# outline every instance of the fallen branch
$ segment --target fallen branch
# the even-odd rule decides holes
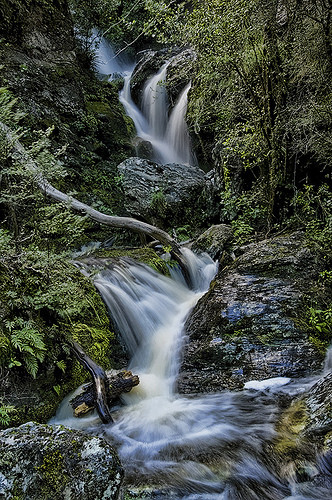
[[[38,165],[31,159],[23,146],[13,135],[10,129],[0,121],[0,130],[3,131],[8,142],[11,146],[13,154],[16,160],[25,165],[34,176],[38,186],[45,194],[58,201],[65,202],[73,209],[86,214],[95,221],[115,228],[122,228],[131,230],[141,234],[147,235],[157,240],[164,245],[170,247],[170,252],[172,256],[179,264],[182,270],[188,285],[190,285],[190,275],[187,268],[187,263],[179,245],[168,233],[156,227],[149,224],[130,217],[121,217],[104,214],[53,187],[44,177],[40,172]]]
[[[124,370],[115,374],[111,372],[105,372],[106,374],[108,389],[108,405],[115,403],[118,397],[124,392],[130,392],[133,387],[139,385],[139,378],[137,375],[133,375],[132,372]],[[79,417],[87,413],[96,407],[95,394],[93,384],[89,383],[83,387],[83,392],[74,397],[70,402],[76,417]]]
[[[86,368],[93,377],[93,389],[96,409],[100,418],[103,423],[109,423],[113,421],[108,405],[108,393],[109,389],[106,375],[104,370],[87,355],[78,343],[72,341],[71,348],[77,358],[84,368]]]

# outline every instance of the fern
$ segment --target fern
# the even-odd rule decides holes
[[[31,374],[33,378],[37,378],[36,377],[38,370],[38,362],[37,358],[33,355],[28,353],[24,353],[23,358],[27,371]]]
[[[43,340],[44,336],[36,329],[31,321],[25,321],[21,318],[15,318],[15,320],[6,322],[7,327],[11,333],[11,346],[20,352],[25,366],[28,372],[35,378],[38,370],[38,361],[42,363],[45,357],[46,347]]]
[[[10,412],[11,414],[14,410],[15,412],[15,407],[10,405],[5,405],[0,402],[0,425],[1,427],[5,427],[9,425],[10,423]]]
[[[61,360],[56,363],[56,364],[59,369],[64,373],[65,373],[66,368],[66,364],[64,360]]]

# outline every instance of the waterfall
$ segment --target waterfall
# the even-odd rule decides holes
[[[143,91],[142,106],[142,112],[148,120],[149,126],[155,137],[161,139],[164,137],[168,119],[168,107],[169,105],[166,87],[165,88],[167,68],[170,62],[166,62],[157,73],[157,74],[146,81]]]
[[[166,87],[167,69],[174,58],[172,58],[163,65],[157,73],[148,79],[144,86],[142,99],[141,110],[132,99],[130,89],[131,78],[135,65],[126,59],[116,56],[112,47],[103,37],[98,37],[96,30],[93,37],[98,41],[94,43],[96,56],[96,70],[102,75],[107,76],[111,79],[120,75],[124,78],[124,86],[119,95],[120,101],[123,105],[126,113],[133,121],[137,132],[137,136],[151,143],[154,153],[153,160],[163,164],[171,163],[196,164],[196,160],[192,151],[190,137],[185,119],[187,107],[187,101],[190,83],[183,89],[174,107],[169,114],[169,104]]]
[[[324,374],[327,374],[331,372],[332,370],[332,344],[328,349],[326,354],[324,366]]]
[[[192,150],[190,138],[185,119],[187,109],[188,93],[191,87],[191,82],[189,82],[180,95],[171,113],[166,130],[166,142],[169,144],[170,152],[174,151],[174,162],[177,161],[184,164],[195,164],[196,162]]]
[[[249,389],[238,392],[222,392],[214,394],[187,396],[176,394],[176,382],[185,335],[183,327],[190,311],[205,292],[216,271],[216,265],[207,255],[197,256],[185,249],[185,254],[194,289],[189,289],[178,270],[171,267],[171,277],[163,276],[147,266],[124,258],[98,274],[94,281],[105,302],[131,356],[129,368],[139,375],[140,384],[122,397],[123,406],[113,410],[114,424],[102,425],[96,415],[74,419],[67,397],[50,423],[88,429],[89,433],[101,435],[116,447],[126,472],[127,485],[150,485],[160,491],[160,499],[202,500],[293,499],[309,500],[322,497],[312,496],[312,490],[303,495],[296,490],[296,484],[286,485],[268,466],[268,457],[264,455],[264,443],[275,436],[274,426],[279,413],[271,395],[276,391],[299,394],[299,383],[280,386],[275,379],[264,381],[264,391]]]
[[[274,402],[273,392],[295,395],[314,384],[316,379],[293,381],[284,378],[248,382],[243,391],[184,396],[177,393],[176,382],[187,333],[183,327],[191,310],[208,289],[217,267],[208,255],[195,256],[191,251],[183,249],[193,287],[189,289],[179,269],[170,267],[170,276],[163,276],[147,266],[127,259],[120,260],[95,276],[94,283],[104,301],[130,355],[129,368],[140,376],[140,384],[122,398],[122,404],[113,409],[114,424],[102,425],[95,414],[78,419],[73,418],[69,401],[72,395],[67,397],[50,423],[88,429],[89,433],[100,435],[111,442],[116,447],[126,472],[126,483],[133,489],[142,485],[148,490],[148,498],[183,500],[317,500],[331,496],[326,490],[298,485],[295,479],[288,483],[279,479],[278,472],[273,470],[266,441],[275,437],[275,425],[279,411]],[[128,63],[120,65],[125,84],[119,96],[128,115],[132,117],[139,136],[151,142],[158,158],[181,158],[181,162],[193,162],[188,148],[187,133],[183,126],[190,84],[183,90],[169,118],[166,111],[167,103],[164,83],[167,71],[167,64],[145,84],[142,112],[131,99],[130,82],[133,66]],[[332,356],[332,348],[326,357],[325,372],[331,370]],[[114,65],[102,67],[107,75],[117,73]],[[147,498],[139,489],[132,494],[138,498]],[[104,53],[104,45],[99,45],[100,52]],[[161,106],[157,113],[151,108]]]
[[[120,75],[122,75],[124,68],[128,63],[123,59],[116,57],[113,47],[109,44],[105,38],[99,35],[98,31],[95,28],[92,32],[91,43],[96,56],[94,63],[95,68],[97,72],[101,75],[106,76],[111,80]]]
[[[199,258],[187,250],[186,254],[189,262],[191,261],[191,277],[196,290],[189,290],[180,274],[175,274],[173,279],[160,275],[146,266],[121,262],[109,270],[106,270],[96,277],[94,283],[107,305],[131,356],[129,368],[140,375],[140,384],[137,390],[132,392],[126,399],[130,399],[139,392],[143,397],[160,395],[169,396],[174,393],[174,384],[178,371],[178,347],[181,343],[181,335],[185,320],[190,310],[206,290],[216,270],[216,264],[206,255]]]

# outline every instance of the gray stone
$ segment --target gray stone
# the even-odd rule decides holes
[[[316,300],[320,299],[317,292],[316,281],[321,264],[313,251],[306,244],[302,233],[295,233],[288,236],[274,238],[236,249],[237,258],[232,264],[220,269],[208,292],[198,303],[189,317],[185,326],[187,337],[178,389],[182,392],[204,392],[217,391],[223,388],[241,388],[246,381],[280,376],[291,377],[305,376],[322,367],[323,355],[312,343],[309,338],[310,333],[304,319],[304,304],[312,290]]]
[[[319,380],[310,390],[306,396],[307,417],[306,424],[303,434],[309,437],[313,435],[326,435],[332,432],[332,371]],[[332,439],[330,435],[328,440]],[[329,448],[332,449],[331,443]]]
[[[208,229],[194,242],[192,246],[192,250],[196,252],[205,252],[209,254],[213,259],[220,257],[226,246],[232,240],[233,232],[231,226],[224,224],[217,225],[213,225]]]
[[[54,426],[42,425],[30,422],[17,428],[13,428],[0,432],[0,497],[8,499],[43,500],[47,499],[58,500],[73,500],[77,499],[96,500],[114,500],[118,498],[123,475],[123,471],[116,453],[112,447],[103,439],[87,435],[81,431],[67,429],[62,426]]]
[[[136,154],[139,158],[148,159],[152,159],[153,157],[153,148],[151,142],[144,140],[140,137],[136,137],[133,144],[135,148],[136,152]]]
[[[174,164],[161,165],[152,161],[134,157],[126,160],[118,166],[118,172],[121,177],[124,196],[124,204],[127,211],[130,215],[143,219],[153,224],[161,224],[170,223],[182,225],[188,221],[192,222],[192,214],[205,203],[205,191],[208,184],[203,171],[197,167],[188,165]]]

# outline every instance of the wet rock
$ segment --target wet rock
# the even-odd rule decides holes
[[[140,158],[146,159],[150,159],[150,161],[153,157],[153,148],[151,142],[144,140],[140,137],[136,137],[134,140],[134,146],[136,151],[136,155]]]
[[[219,258],[227,245],[229,244],[232,238],[233,232],[231,226],[224,224],[220,224],[218,225],[213,225],[202,234],[194,243],[192,247],[192,250],[198,253],[202,252],[206,252],[214,259]]]
[[[328,373],[317,381],[308,391],[295,399],[280,415],[276,427],[278,433],[271,451],[272,455],[276,452],[276,462],[282,474],[295,485],[295,493],[306,498],[312,497],[312,493],[316,492],[314,498],[321,499],[329,498],[332,485],[332,444],[331,440],[332,428],[331,400],[332,396],[332,373]]]
[[[70,430],[60,426],[39,425],[34,423],[28,423],[16,428],[0,432],[0,496],[4,498],[25,498],[31,500],[43,500],[48,499],[58,500],[68,498],[72,500],[83,498],[87,500],[103,499],[108,500],[117,499],[123,476],[123,471],[115,451],[106,441],[98,437],[89,436],[80,431]]]
[[[246,381],[280,376],[289,377],[305,376],[321,368],[324,355],[310,342],[308,328],[304,320],[304,304],[311,292],[318,298],[315,282],[320,268],[320,263],[314,252],[307,247],[302,233],[295,233],[289,236],[278,237],[251,244],[235,250],[237,258],[231,265],[220,269],[208,292],[197,304],[186,323],[187,342],[185,347],[181,373],[179,379],[179,390],[183,392],[208,392],[220,390],[220,388],[241,388]]]
[[[314,435],[327,436],[327,441],[329,442],[331,436],[327,435],[332,432],[332,372],[331,372],[317,382],[309,391],[305,399],[307,411],[307,418],[305,428],[303,432],[305,436],[310,437]],[[332,450],[332,444],[328,447]]]
[[[157,73],[162,66],[168,61],[171,61],[167,70],[167,88],[171,106],[173,106],[176,99],[181,91],[188,83],[190,79],[190,69],[193,61],[197,57],[192,49],[167,48],[158,51],[148,50],[143,51],[138,54],[138,61],[131,79],[131,91],[133,99],[138,103],[141,99],[144,86],[147,80]]]
[[[151,161],[138,158],[129,158],[118,166],[118,172],[121,177],[124,196],[124,204],[127,211],[130,215],[143,219],[153,224],[162,225],[171,224],[175,225],[193,221],[193,213],[197,210],[197,216],[207,202],[205,192],[208,187],[204,172],[197,167],[188,165],[174,164],[161,165]]]

